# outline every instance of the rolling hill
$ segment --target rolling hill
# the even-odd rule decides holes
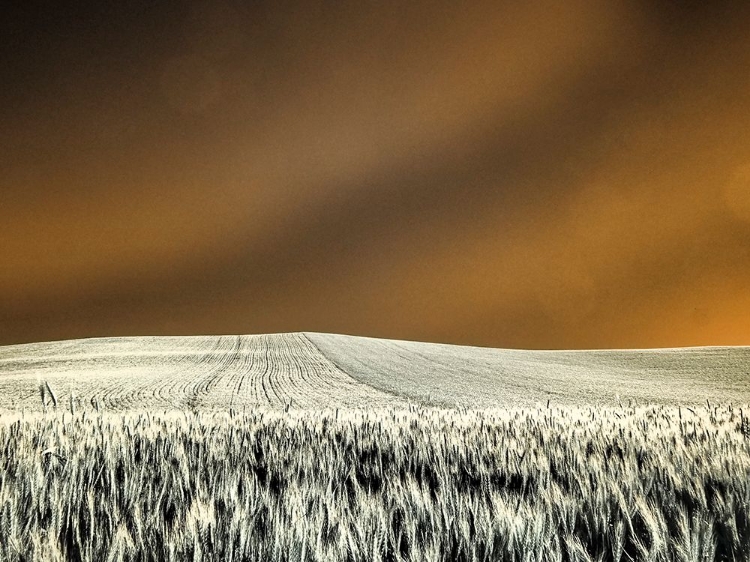
[[[635,401],[639,403],[686,404],[713,402],[750,403],[750,347],[683,348],[648,350],[534,351],[472,347],[316,333],[281,334],[230,336],[98,338],[0,347],[0,408],[41,409],[40,386],[47,382],[61,404],[67,406],[72,394],[78,406],[120,410],[149,407],[157,409],[224,409],[256,406],[311,409],[342,407],[405,406],[407,402],[446,407],[491,407],[530,406],[550,400],[556,404],[583,405]]]

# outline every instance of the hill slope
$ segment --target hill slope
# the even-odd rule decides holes
[[[357,380],[384,391],[398,394],[411,400],[448,406],[490,407],[500,405],[531,405],[549,400],[557,404],[594,404],[603,402],[615,404],[618,396],[625,404],[630,398],[642,403],[683,404],[714,402],[750,403],[750,347],[716,347],[637,350],[549,351],[516,350],[462,346],[326,334],[308,333],[308,337],[326,357]]]
[[[319,352],[303,333],[231,336],[101,338],[0,347],[0,408],[20,407],[41,408],[39,384],[46,380],[66,407],[72,392],[85,407],[99,404],[103,409],[116,410],[147,407],[188,409],[256,406],[318,408],[345,406],[355,407],[399,404],[398,399],[354,379],[341,371]]]
[[[617,399],[670,404],[717,402],[750,403],[750,348],[696,348],[656,350],[580,351],[524,351],[460,346],[313,333],[228,336],[101,338],[0,347],[0,408],[42,408],[39,386],[46,380],[66,408],[72,393],[83,407],[97,405],[110,410],[150,407],[192,409],[262,406],[302,408],[400,406],[410,401],[432,405],[480,407],[530,405],[550,399],[556,404],[615,404]]]

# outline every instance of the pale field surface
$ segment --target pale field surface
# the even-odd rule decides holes
[[[647,350],[531,351],[462,346],[315,333],[306,333],[308,337],[328,359],[360,382],[423,404],[447,407],[463,406],[475,408],[513,406],[531,406],[551,400],[552,404],[582,405],[618,404],[618,398],[626,405],[631,399],[640,404],[651,403],[668,405],[718,403],[745,403],[750,401],[750,347],[714,347]]]
[[[157,337],[101,338],[0,347],[0,408],[11,409],[17,408],[42,409],[39,385],[48,382],[62,407],[69,408],[70,396],[74,394],[76,407],[92,408],[97,405],[105,410],[154,409],[221,409],[265,406],[284,408],[367,407],[407,405],[401,400],[354,379],[337,368],[301,333],[240,336]]]
[[[227,336],[98,338],[0,347],[0,409],[43,409],[39,386],[48,382],[62,407],[69,408],[71,395],[77,408],[99,407],[106,410],[157,409],[218,409],[262,407],[301,409],[388,407],[405,407],[409,402],[429,406],[482,408],[532,406],[549,400],[555,405],[614,405],[627,402],[665,404],[750,403],[750,348],[695,348],[650,350],[582,351],[527,351],[461,346],[314,333],[292,333],[263,335]]]

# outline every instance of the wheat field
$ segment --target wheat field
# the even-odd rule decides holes
[[[244,336],[100,338],[0,347],[0,407],[38,409],[42,407],[37,386],[43,380],[61,400],[69,400],[72,395],[79,407],[96,407],[109,411],[125,411],[135,408],[200,409],[258,407],[324,408],[329,406],[363,407],[407,405],[394,396],[358,381],[335,366],[302,334],[274,334],[270,335]]]
[[[225,336],[98,338],[0,347],[0,409],[42,409],[38,386],[45,381],[61,401],[75,400],[78,407],[97,407],[109,411],[125,411],[135,408],[212,410],[251,407],[335,408],[404,407],[411,403],[450,408],[532,407],[549,400],[558,405],[609,405],[623,403],[678,405],[700,405],[707,399],[714,403],[750,403],[750,347],[596,351],[526,351],[450,345],[314,333],[292,333],[259,335]]]
[[[432,561],[667,562],[750,561],[750,407],[748,348],[559,352],[500,350],[302,333],[259,336],[214,336],[183,338],[107,338],[0,347],[0,561]]]
[[[157,413],[7,413],[0,417],[0,560],[175,560],[355,560],[660,561],[750,560],[750,426],[743,410],[707,406],[701,409],[660,407],[467,410],[408,409],[295,411],[257,410],[247,414],[167,412]]]
[[[547,402],[570,405],[612,405],[620,401],[646,404],[683,405],[725,402],[750,403],[750,347],[707,347],[663,349],[544,351],[488,348],[314,333],[305,333],[307,337],[326,358],[357,380],[379,390],[403,397],[413,402],[445,407],[510,407],[522,405],[530,407]]]

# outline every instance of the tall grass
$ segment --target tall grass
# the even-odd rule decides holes
[[[113,414],[92,412],[33,414],[8,413],[0,416],[0,560],[227,560],[505,560],[509,561],[636,560],[671,561],[750,560],[750,432],[742,412],[725,407],[708,407],[698,410],[641,407],[612,409],[433,410],[322,411],[255,411],[246,414],[208,413],[155,413]]]

